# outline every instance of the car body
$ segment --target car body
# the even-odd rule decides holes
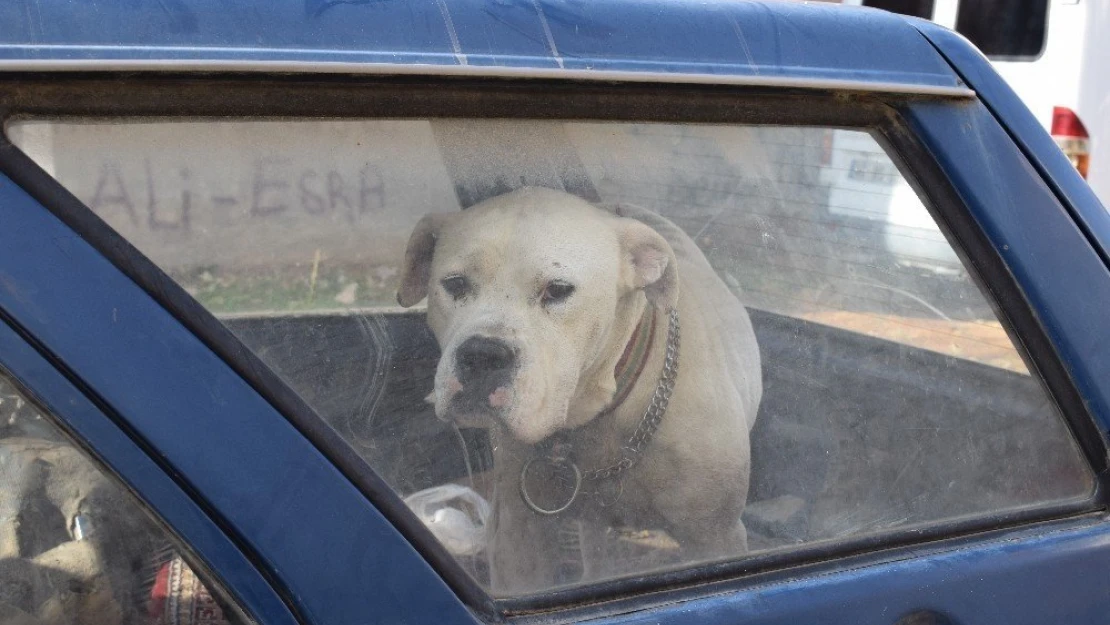
[[[200,1],[8,4],[0,9],[0,113],[7,124],[0,158],[0,371],[98,465],[137,498],[199,570],[254,622],[272,624],[545,622],[650,623],[1024,623],[1100,621],[1110,605],[1110,528],[1106,516],[1106,445],[1110,414],[1110,216],[1025,105],[972,46],[941,26],[875,11],[818,4],[452,0],[419,3],[299,1],[236,4]],[[293,229],[330,202],[327,233],[356,255],[373,244],[344,237],[365,214],[370,237],[392,212],[359,167],[312,165],[334,150],[310,137],[353,137],[348,121],[430,119],[447,166],[413,166],[403,150],[426,136],[403,126],[375,162],[421,194],[434,174],[462,208],[482,194],[462,174],[486,133],[466,120],[569,120],[568,141],[599,160],[581,165],[618,174],[625,165],[603,161],[608,148],[584,149],[592,122],[620,124],[623,139],[690,124],[709,131],[652,139],[680,151],[742,123],[758,129],[785,127],[860,131],[890,159],[883,169],[846,164],[862,176],[902,176],[932,220],[929,237],[950,247],[916,252],[977,281],[993,336],[1010,337],[1028,374],[1013,392],[1011,370],[934,346],[920,352],[860,329],[843,333],[832,322],[753,311],[765,360],[764,434],[768,465],[791,480],[825,472],[823,486],[798,485],[837,500],[820,422],[836,420],[838,395],[862,369],[878,415],[965,403],[959,418],[1002,414],[990,429],[1008,430],[1005,402],[1025,392],[1040,398],[1062,445],[1047,454],[1024,437],[1012,446],[1019,457],[976,447],[905,476],[916,449],[956,448],[971,436],[937,410],[919,410],[929,427],[891,427],[874,488],[865,463],[852,487],[912,502],[918,495],[906,483],[948,464],[978,468],[974,485],[934,484],[935,492],[975,493],[1014,474],[1024,502],[846,533],[721,561],[657,568],[526,596],[492,594],[424,527],[395,491],[424,464],[370,465],[325,413],[344,397],[331,383],[350,373],[334,362],[373,361],[380,345],[402,346],[389,371],[427,371],[438,355],[421,318],[390,309],[378,317],[295,310],[241,314],[223,306],[222,275],[199,264],[175,274],[162,250],[213,256],[272,242],[272,249],[297,249],[312,301],[324,288],[320,247],[261,228],[243,235],[229,215],[286,215]],[[235,197],[206,186],[208,201],[160,178],[159,154],[182,155],[172,175],[217,180],[225,165],[205,163],[205,148],[251,146]],[[236,121],[340,123],[325,133],[304,131],[313,161],[298,161],[277,130],[239,130]],[[925,292],[872,280],[842,292],[834,310],[871,288],[904,295],[955,324],[959,316]],[[829,244],[872,252],[874,232],[860,227]],[[108,139],[146,150],[130,165],[112,166]],[[175,238],[187,226],[209,235],[230,234],[217,249]],[[731,253],[705,229],[692,233],[715,264]],[[791,229],[774,227],[756,232],[752,243],[774,252]],[[757,296],[765,270],[742,275],[726,268],[721,275]],[[925,284],[962,306],[965,296],[883,265],[880,274]],[[414,448],[395,438],[365,444],[392,459]],[[776,353],[817,363],[784,376],[774,365]],[[843,424],[833,426],[847,456],[867,456]],[[896,216],[880,220],[882,237],[922,224]],[[774,218],[784,196],[776,190],[755,220]],[[161,135],[158,124],[181,117],[186,133]],[[921,379],[897,378],[905,363],[921,363]],[[775,418],[775,412],[805,411],[805,424]],[[118,118],[127,129],[113,136],[94,134]],[[176,204],[155,201],[158,184],[171,189]],[[777,159],[739,156],[753,171]],[[707,167],[697,174],[723,185],[728,177]],[[275,170],[286,160],[301,168],[284,179]],[[507,161],[535,158],[524,143]],[[1048,469],[1032,477],[1021,471],[1043,460]],[[350,402],[401,402],[388,394]],[[869,255],[857,264],[866,269],[886,261]],[[918,394],[884,396],[896,384]],[[890,317],[871,311],[858,324]],[[828,196],[805,196],[825,210]],[[545,138],[541,154],[561,153]],[[807,177],[805,193],[823,192]]]

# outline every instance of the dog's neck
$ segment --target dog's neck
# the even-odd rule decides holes
[[[640,293],[619,305],[617,319],[621,320],[612,330],[600,352],[604,355],[593,363],[581,376],[579,389],[568,410],[567,429],[576,429],[616,412],[620,413],[637,399],[637,388],[654,386],[645,380],[656,378],[656,369],[660,366],[662,350],[665,346],[664,327],[659,321],[659,310]]]

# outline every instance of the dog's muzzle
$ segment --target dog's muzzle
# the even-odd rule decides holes
[[[501,340],[478,336],[467,338],[456,350],[456,369],[460,381],[464,386],[474,383],[480,383],[490,378],[506,374],[515,366],[516,360],[515,353],[511,346]]]
[[[454,410],[466,414],[479,414],[496,412],[505,407],[500,401],[507,401],[507,392],[518,364],[517,352],[512,346],[503,340],[481,336],[472,336],[459,345],[455,352],[455,372],[461,388],[452,401]]]

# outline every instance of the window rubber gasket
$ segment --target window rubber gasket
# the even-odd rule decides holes
[[[831,560],[1047,520],[1068,518],[1105,507],[1106,451],[1095,425],[1034,313],[996,251],[969,216],[938,165],[902,126],[896,110],[917,97],[816,91],[680,85],[603,85],[571,82],[326,76],[270,76],[77,73],[58,76],[11,74],[0,76],[0,120],[26,117],[209,118],[500,118],[794,125],[875,130],[913,170],[933,214],[950,237],[955,238],[980,284],[990,284],[988,300],[999,307],[1001,323],[1020,343],[1062,413],[1099,482],[1088,498],[878,534],[650,575],[635,576],[518,598],[493,599],[452,557],[368,464],[308,405],[194,298],[17,148],[0,135],[0,169],[105,256],[218,355],[322,452],[406,537],[464,603],[485,621],[607,604],[615,607],[659,591],[691,589],[799,566],[818,566]]]

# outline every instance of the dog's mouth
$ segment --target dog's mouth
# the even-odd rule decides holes
[[[440,419],[464,427],[496,430],[520,442],[532,444],[544,439],[556,430],[567,410],[566,401],[549,406],[546,394],[536,393],[531,380],[524,377],[507,375],[483,380],[479,383],[468,385],[451,378],[447,378],[447,383],[437,388],[437,415]],[[455,391],[443,397],[438,394],[450,390]]]
[[[546,373],[556,368],[544,365],[543,354],[537,355],[534,349],[525,350],[522,343],[506,339],[472,335],[459,342],[450,342],[437,368],[435,402],[437,416],[442,420],[466,427],[503,430],[508,435],[521,442],[534,443],[548,436],[565,422],[574,380],[563,382]]]
[[[437,380],[437,414],[444,419],[467,425],[488,425],[491,420],[503,419],[515,402],[514,382],[520,366],[518,350],[507,342],[496,338],[476,335],[465,339],[440,366],[447,365],[443,378]]]
[[[441,417],[460,424],[472,426],[481,426],[488,425],[495,420],[501,420],[510,409],[514,401],[514,392],[509,374],[503,374],[467,384],[463,384],[455,377],[450,378],[447,385],[448,399],[445,413]]]

